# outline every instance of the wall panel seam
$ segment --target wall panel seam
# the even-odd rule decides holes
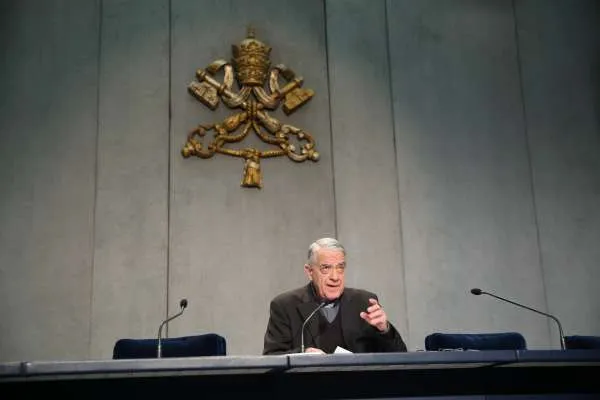
[[[172,187],[173,181],[172,176],[173,172],[172,157],[172,141],[174,140],[172,132],[172,0],[168,0],[167,6],[168,30],[168,80],[167,84],[168,108],[167,135],[168,141],[167,164],[168,168],[167,177],[167,187],[166,222],[167,226],[166,239],[167,243],[166,248],[166,262],[165,266],[166,270],[165,285],[165,318],[168,318],[169,302],[170,272],[170,258],[171,236],[171,205]],[[167,323],[165,331],[165,337],[168,337],[168,331],[169,327]]]
[[[388,0],[383,0],[384,16],[384,27],[386,59],[387,63],[389,82],[389,98],[391,121],[394,156],[394,160],[396,179],[396,191],[398,214],[398,223],[399,245],[402,282],[404,297],[404,325],[406,329],[406,341],[410,342],[409,332],[410,332],[408,313],[408,296],[406,288],[406,275],[405,268],[404,245],[403,229],[402,222],[402,213],[400,189],[400,175],[398,159],[399,152],[396,134],[396,122],[394,108],[394,91],[390,41],[390,33],[388,11]]]
[[[324,27],[325,49],[326,72],[328,100],[329,125],[330,153],[331,160],[330,164],[333,193],[333,208],[334,230],[335,238],[338,238],[338,224],[337,207],[336,186],[334,161],[334,146],[332,114],[332,105],[330,67],[329,51],[328,28],[327,0],[323,0],[323,19]]]
[[[90,358],[92,351],[92,331],[94,312],[94,290],[95,268],[96,238],[96,215],[97,211],[98,191],[99,161],[99,146],[100,124],[100,102],[101,80],[102,45],[103,23],[103,0],[99,0],[97,4],[97,13],[98,21],[97,25],[98,33],[97,43],[96,78],[96,127],[95,144],[94,177],[92,207],[91,236],[90,279],[90,291],[88,327],[88,358]]]
[[[543,289],[544,302],[547,310],[549,312],[549,307],[544,268],[543,255],[541,245],[541,240],[535,189],[535,183],[530,140],[529,134],[527,112],[523,82],[523,70],[520,47],[518,19],[516,8],[517,8],[516,0],[512,0],[512,4],[514,31],[514,36],[516,52],[516,60],[517,64],[519,88],[523,122],[523,130],[525,141],[525,145],[529,174],[529,182],[533,214],[536,236],[536,242],[538,257],[538,264],[542,280],[541,284]],[[549,338],[553,338],[551,327],[551,320],[548,320],[547,323]]]

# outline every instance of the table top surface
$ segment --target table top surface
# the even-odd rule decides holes
[[[104,360],[40,361],[25,361],[0,363],[0,380],[19,378],[54,377],[97,374],[116,376],[125,374],[129,375],[139,373],[158,373],[163,375],[187,373],[197,374],[234,372],[247,374],[279,371],[287,373],[354,370],[392,370],[469,368],[490,367],[520,367],[535,366],[554,367],[577,366],[600,366],[600,350],[503,350],[499,351],[423,351],[400,353],[323,354],[295,354],[266,356],[240,355],[200,357]]]

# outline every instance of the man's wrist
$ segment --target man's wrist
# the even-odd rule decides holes
[[[389,333],[390,329],[390,323],[388,322],[387,321],[385,326],[384,329],[379,329],[379,331],[381,334],[385,334]]]

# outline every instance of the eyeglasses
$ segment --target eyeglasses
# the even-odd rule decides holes
[[[345,273],[346,265],[344,264],[339,264],[335,266],[327,264],[322,264],[318,266],[319,270],[322,274],[327,275],[331,274],[334,268],[337,273],[341,275]]]

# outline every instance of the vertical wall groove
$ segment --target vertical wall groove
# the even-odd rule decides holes
[[[94,177],[94,190],[92,204],[91,243],[90,260],[90,300],[89,304],[90,308],[88,324],[88,358],[92,352],[92,330],[93,312],[95,265],[96,209],[98,193],[99,159],[99,144],[100,122],[100,101],[101,79],[102,36],[103,16],[103,0],[99,0],[98,5],[98,22],[97,61],[96,82],[97,86],[96,95],[96,131],[95,144]]]
[[[387,65],[389,77],[389,85],[390,111],[392,122],[392,134],[394,153],[395,154],[394,161],[397,186],[396,184],[398,215],[398,222],[399,242],[402,282],[404,297],[404,325],[406,328],[406,341],[410,343],[410,328],[408,314],[408,297],[406,287],[405,256],[404,258],[404,242],[402,220],[402,213],[400,189],[400,175],[398,159],[398,146],[396,134],[396,124],[394,108],[394,90],[393,73],[391,57],[389,24],[388,11],[388,0],[384,0],[385,36],[385,44],[387,60]]]
[[[338,225],[338,213],[337,208],[335,176],[334,157],[334,142],[333,135],[331,95],[330,61],[329,56],[328,24],[327,5],[327,0],[323,0],[323,13],[325,45],[325,56],[327,79],[328,106],[329,124],[330,153],[331,161],[330,165],[331,167],[332,191],[333,196],[334,224],[334,234],[337,239],[339,230]]]
[[[528,127],[528,121],[523,81],[522,62],[520,50],[519,37],[518,21],[516,9],[516,1],[512,0],[512,5],[516,54],[517,70],[518,74],[519,90],[523,123],[523,132],[525,140],[525,147],[528,165],[530,188],[532,207],[535,229],[538,260],[540,275],[542,279],[541,283],[543,290],[544,301],[546,309],[549,311],[549,306],[544,267],[537,206],[534,181],[535,181],[533,168],[531,146]],[[551,322],[547,321],[549,337],[552,338]]]
[[[172,126],[172,0],[168,0],[168,90],[168,124],[167,128],[168,144],[168,159],[167,163],[169,170],[167,174],[167,212],[166,259],[166,266],[165,311],[165,318],[168,318],[169,308],[170,257],[171,233],[171,214],[172,178],[173,169],[172,164]],[[165,331],[166,337],[168,337],[168,323]]]

